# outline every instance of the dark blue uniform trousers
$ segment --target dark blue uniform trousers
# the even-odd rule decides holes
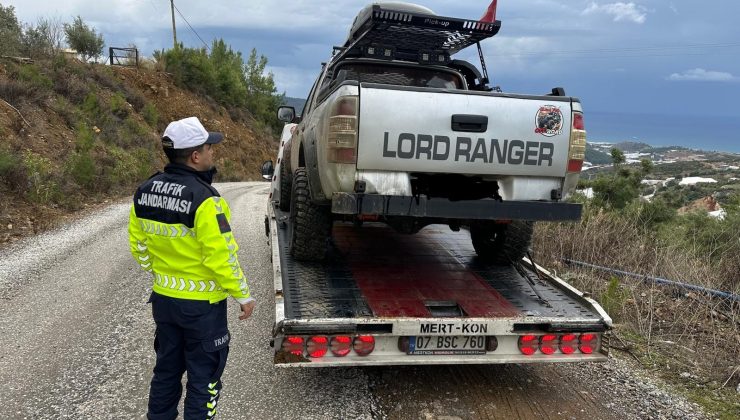
[[[152,420],[175,419],[178,413],[177,407],[182,394],[182,375],[187,370],[187,391],[184,406],[184,416],[185,420],[196,419],[210,419],[215,416],[221,387],[220,379],[226,363],[230,335],[227,328],[226,300],[212,304],[207,301],[178,299],[152,293],[150,300],[156,328],[154,346],[156,353],[156,362],[151,383],[147,417]]]

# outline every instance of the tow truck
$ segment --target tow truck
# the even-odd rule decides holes
[[[303,119],[291,107],[278,109],[278,118],[285,122],[276,163],[264,162],[263,177],[271,181],[265,224],[273,264],[275,311],[272,345],[276,367],[585,362],[607,360],[612,320],[596,301],[536,263],[529,249],[533,220],[579,220],[580,206],[562,201],[577,181],[586,141],[580,102],[556,88],[547,96],[506,94],[489,88],[481,52],[482,75],[466,62],[450,60],[453,52],[478,42],[498,32],[500,21],[489,23],[438,16],[418,5],[372,4],[359,13],[345,45],[337,48],[311,91]],[[421,138],[429,151],[414,157],[434,156],[435,146],[425,137],[402,135],[394,147],[380,127],[393,127],[410,122],[439,130],[440,144],[455,139],[458,144],[495,143],[509,135],[526,145],[542,138],[554,144],[543,149],[540,144],[524,154],[534,163],[525,169],[507,161],[469,166],[464,158],[448,159],[441,163],[397,161]],[[340,165],[330,160],[332,149],[344,145],[339,138],[320,134],[334,127],[353,140]],[[430,80],[447,80],[444,85],[397,86],[434,67]],[[363,64],[351,72],[333,71],[350,62]],[[512,226],[526,227],[514,248]],[[336,177],[349,191],[329,188]],[[351,100],[331,99],[345,91],[351,93]],[[479,226],[487,226],[491,238],[482,238]],[[401,98],[396,102],[382,100],[386,97]],[[413,73],[397,72],[410,67]],[[365,157],[374,156],[371,166]]]

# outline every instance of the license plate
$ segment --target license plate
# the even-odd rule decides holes
[[[473,355],[486,354],[486,336],[413,336],[409,338],[409,349],[407,354],[414,355]]]

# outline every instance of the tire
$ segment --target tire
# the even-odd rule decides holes
[[[290,219],[292,227],[290,239],[290,251],[295,259],[303,261],[319,261],[325,258],[328,247],[328,243],[331,232],[332,222],[330,208],[326,206],[320,206],[312,203],[308,178],[305,168],[298,168],[294,173],[291,192]]]
[[[284,161],[280,163],[280,182],[279,189],[280,187],[279,206],[280,210],[285,211],[289,211],[290,209],[291,196],[292,192],[291,183],[291,176],[288,172],[288,168]]]
[[[513,221],[508,224],[498,224],[488,221],[483,221],[470,224],[470,230],[471,238],[473,246],[477,254],[483,261],[499,265],[507,265],[517,261],[526,255],[531,243],[534,227],[534,223],[529,221]]]

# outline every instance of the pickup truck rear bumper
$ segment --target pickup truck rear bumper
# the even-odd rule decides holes
[[[531,201],[508,201],[502,202],[491,199],[452,201],[442,198],[379,195],[375,194],[343,193],[333,193],[332,200],[332,213],[352,215],[359,214],[367,215],[400,216],[457,219],[492,220],[570,221],[577,221],[581,219],[582,208],[581,204],[557,202]]]

